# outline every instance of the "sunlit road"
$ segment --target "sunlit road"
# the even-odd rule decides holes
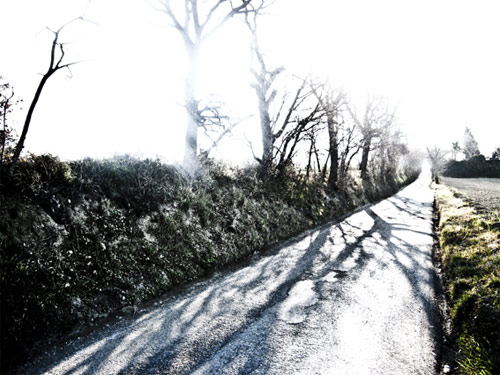
[[[434,340],[439,324],[434,287],[435,279],[432,264],[432,209],[433,193],[429,187],[430,175],[424,174],[416,182],[389,199],[359,211],[338,224],[325,226],[284,244],[281,249],[235,272],[218,275],[212,279],[195,285],[179,295],[163,301],[159,307],[138,313],[133,319],[124,320],[65,346],[52,350],[42,359],[22,370],[27,374],[296,374],[435,374],[437,345]]]

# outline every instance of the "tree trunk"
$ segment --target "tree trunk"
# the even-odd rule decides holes
[[[331,156],[329,152],[327,155],[327,157],[325,163],[322,169],[321,176],[322,181],[325,181],[326,177],[326,173],[328,164]]]
[[[371,137],[366,137],[368,138],[365,138],[362,150],[362,156],[360,165],[361,177],[365,181],[367,177],[367,170],[369,154],[371,146]]]
[[[15,149],[10,169],[13,170],[17,163],[20,155],[23,149],[31,121],[33,113],[41,95],[43,89],[46,83],[50,77],[56,70],[49,70],[42,78],[38,86],[34,97],[29,107],[23,128],[21,135]]]
[[[311,142],[308,154],[308,161],[306,169],[306,176],[305,180],[308,181],[310,176],[311,164],[313,151],[314,145],[314,143],[312,139]]]
[[[195,96],[195,91],[197,71],[197,64],[199,52],[199,47],[195,45],[186,46],[188,58],[188,69],[184,87],[185,93],[184,102],[187,113],[187,124],[185,142],[185,151],[184,155],[183,166],[189,174],[193,175],[199,167],[199,162],[197,153],[198,145],[198,130],[199,124],[198,103]]]
[[[272,164],[273,150],[273,133],[271,127],[271,122],[269,112],[269,106],[266,100],[266,95],[265,90],[261,87],[256,88],[259,104],[259,112],[261,125],[262,139],[262,160],[261,164],[262,172],[266,176],[269,172]]]
[[[316,148],[316,143],[314,143],[314,153],[316,161],[318,174],[321,172],[321,165],[319,156],[317,146]]]
[[[328,181],[328,189],[331,191],[337,191],[338,175],[338,171],[339,157],[338,152],[337,133],[336,124],[332,113],[327,113],[327,119],[329,138],[329,152],[331,161],[330,164],[330,171]],[[328,112],[332,111],[328,108]]]

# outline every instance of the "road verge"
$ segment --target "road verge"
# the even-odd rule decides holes
[[[460,198],[459,193],[443,185],[435,184],[437,212],[439,216],[437,230],[439,245],[437,254],[443,268],[445,289],[452,325],[451,337],[456,351],[456,369],[459,374],[496,374],[500,372],[500,229],[498,213],[478,212],[475,207]]]

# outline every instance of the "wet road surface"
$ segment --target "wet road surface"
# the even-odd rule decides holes
[[[117,322],[61,347],[52,349],[42,358],[20,370],[27,374],[75,375],[82,374],[410,374],[433,374],[436,370],[436,339],[439,323],[432,258],[432,213],[433,191],[429,188],[430,176],[425,172],[417,181],[396,195],[377,204],[363,208],[339,223],[324,226],[285,243],[280,249],[235,272],[219,274],[161,302],[158,307],[139,312],[134,317]]]

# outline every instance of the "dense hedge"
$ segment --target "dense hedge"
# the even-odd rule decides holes
[[[321,181],[305,181],[291,171],[285,176],[264,182],[258,179],[256,169],[231,169],[210,161],[205,162],[202,173],[196,179],[187,179],[175,168],[155,160],[138,160],[126,157],[97,161],[88,159],[70,163],[64,163],[49,155],[29,157],[21,161],[12,175],[4,173],[0,185],[0,221],[1,343],[2,361],[14,358],[40,338],[66,333],[77,327],[90,324],[114,312],[132,310],[137,304],[160,295],[176,285],[200,278],[306,229],[346,213],[356,207],[391,194],[402,184],[404,179],[383,184],[373,179],[362,185],[354,180],[347,180],[338,194],[329,197]]]
[[[483,155],[479,155],[467,160],[457,161],[450,161],[444,166],[443,175],[447,177],[464,178],[477,178],[481,177],[500,178],[500,160],[486,160]]]

